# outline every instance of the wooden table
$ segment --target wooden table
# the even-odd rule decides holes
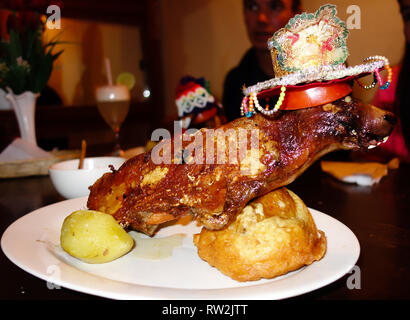
[[[361,246],[361,254],[357,264],[360,269],[360,289],[349,289],[347,285],[348,274],[332,284],[310,293],[294,298],[295,300],[352,299],[410,299],[410,165],[402,164],[399,169],[390,172],[379,184],[372,187],[363,187],[341,183],[323,173],[317,162],[288,187],[299,195],[308,206],[332,216],[346,225],[356,234]],[[0,180],[0,228],[1,234],[16,219],[38,208],[63,200],[55,191],[48,176],[16,179]],[[23,271],[8,260],[1,251],[0,256],[0,272],[3,276],[0,291],[0,299],[100,299],[100,298],[66,289],[49,289],[45,281],[39,279]]]

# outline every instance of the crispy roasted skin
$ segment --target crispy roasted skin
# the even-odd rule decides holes
[[[199,234],[194,235],[194,243],[198,250],[198,255],[221,272],[238,281],[252,281],[264,278],[268,279],[288,273],[319,260],[324,256],[327,246],[326,236],[322,231],[318,230],[310,213],[303,201],[296,194],[285,188],[280,188],[251,201],[228,227],[221,230],[209,230],[203,227]]]
[[[190,214],[197,218],[206,228],[213,230],[221,229],[230,223],[249,201],[292,182],[317,159],[327,153],[335,150],[365,148],[380,141],[390,134],[395,122],[393,114],[353,99],[341,99],[331,104],[293,111],[279,111],[272,118],[258,114],[251,118],[240,118],[219,128],[213,139],[198,139],[210,133],[209,129],[202,129],[181,142],[182,149],[175,147],[176,139],[182,140],[180,136],[164,140],[149,152],[130,159],[118,170],[105,174],[91,187],[87,205],[89,209],[102,211],[113,215],[121,225],[151,235],[155,233],[160,222]],[[239,155],[237,161],[230,161],[228,152],[218,159],[221,145],[225,145],[228,151],[230,142],[240,150],[246,146],[246,152]],[[256,132],[259,146],[259,154],[250,153],[252,139],[251,132]],[[203,159],[203,163],[192,163],[192,157],[181,158],[181,150],[194,157]],[[246,143],[237,138],[241,130],[249,134]],[[165,164],[158,161],[159,156],[163,159],[171,159],[172,163]],[[214,146],[214,155],[205,152],[210,146]],[[165,216],[165,220],[157,219],[154,215]]]

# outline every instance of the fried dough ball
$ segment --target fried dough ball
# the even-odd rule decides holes
[[[256,199],[246,206],[233,222],[225,229],[216,231],[203,228],[199,234],[194,235],[194,243],[197,247],[199,256],[228,276],[238,281],[245,281],[258,280],[262,278],[272,278],[300,268],[322,258],[326,250],[326,237],[322,231],[318,231],[310,213],[304,203],[296,194],[285,188],[280,188]]]

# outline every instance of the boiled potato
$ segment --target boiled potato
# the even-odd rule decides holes
[[[133,246],[134,242],[132,238],[118,223],[111,215],[93,210],[80,210],[72,213],[64,220],[61,231],[60,239],[61,247],[71,255],[87,263],[105,263],[116,259],[130,251]]]

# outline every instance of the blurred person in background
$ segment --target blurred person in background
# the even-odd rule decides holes
[[[248,35],[250,41],[252,46],[245,54],[239,64],[229,72],[225,78],[223,96],[223,106],[228,122],[240,117],[240,107],[243,96],[242,91],[243,85],[248,86],[267,80],[274,77],[272,62],[269,50],[267,46],[267,42],[275,32],[286,25],[290,18],[301,12],[301,7],[300,0],[243,0],[244,17]]]

